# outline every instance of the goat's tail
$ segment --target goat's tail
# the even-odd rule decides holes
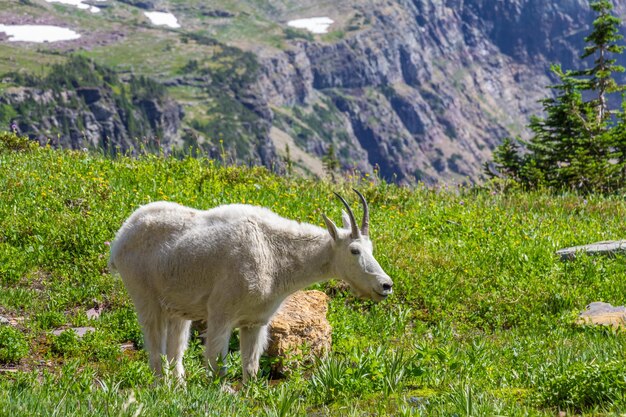
[[[117,238],[116,240],[110,243],[109,246],[110,249],[109,254],[109,259],[107,265],[107,267],[110,273],[114,273],[117,272],[117,268],[115,264],[115,260],[117,253],[117,246],[116,248]]]
[[[114,273],[117,272],[117,269],[112,259],[110,258],[107,264],[107,267],[110,273]]]

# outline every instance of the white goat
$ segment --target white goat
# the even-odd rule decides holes
[[[364,212],[360,230],[348,203],[337,194],[347,210],[342,216],[345,229],[340,229],[323,214],[327,229],[283,218],[265,208],[240,204],[225,205],[202,211],[167,202],[156,202],[140,207],[123,224],[111,246],[109,268],[118,271],[135,305],[150,359],[150,365],[157,375],[161,374],[161,356],[166,355],[176,377],[184,378],[183,355],[187,345],[191,320],[206,320],[207,330],[205,356],[214,373],[227,356],[229,339],[233,328],[239,327],[244,381],[257,374],[260,356],[266,346],[268,322],[288,295],[313,283],[337,277],[347,281],[357,295],[380,301],[392,293],[392,281],[372,255],[373,246],[369,238],[369,213],[366,199],[355,189],[360,198]]]

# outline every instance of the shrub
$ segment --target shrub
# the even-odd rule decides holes
[[[37,148],[38,144],[27,137],[19,136],[13,132],[8,132],[0,132],[0,151],[6,150],[13,151],[31,151]]]
[[[53,351],[61,355],[66,356],[72,355],[77,353],[80,349],[80,340],[78,336],[74,330],[69,329],[64,331],[60,334],[54,338],[52,345]]]
[[[28,344],[23,333],[17,329],[9,326],[2,326],[0,329],[0,363],[15,363],[27,355],[29,351]]]
[[[574,364],[562,373],[550,376],[546,380],[537,390],[537,399],[540,405],[566,408],[573,408],[579,411],[583,409],[601,405],[612,402],[626,394],[626,364],[622,361],[613,361],[604,363],[585,363],[579,362]]]

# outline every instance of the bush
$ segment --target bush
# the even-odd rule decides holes
[[[575,363],[562,373],[548,377],[545,383],[538,388],[537,397],[539,404],[546,406],[553,406],[563,408],[572,408],[579,410],[605,404],[612,402],[626,394],[626,364],[622,361],[613,361],[605,363]]]
[[[27,137],[18,136],[15,132],[8,132],[0,132],[0,151],[6,150],[13,151],[31,151],[37,148],[38,144],[32,141]]]
[[[25,337],[22,332],[12,327],[6,326],[2,326],[0,329],[0,363],[15,363],[27,355],[29,351],[28,344]]]
[[[63,356],[70,356],[76,354],[80,349],[80,340],[78,336],[74,330],[70,329],[64,331],[53,339],[52,347],[53,351]]]

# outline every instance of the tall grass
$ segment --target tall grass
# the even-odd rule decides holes
[[[174,159],[157,156],[106,158],[89,153],[26,148],[22,150],[0,148],[0,312],[18,332],[0,332],[0,350],[13,348],[0,373],[0,415],[22,416],[45,415],[463,415],[553,415],[558,411],[611,415],[626,410],[626,338],[622,331],[575,326],[575,317],[592,300],[624,305],[626,264],[623,256],[604,258],[583,257],[563,264],[553,252],[561,247],[624,237],[626,206],[622,197],[551,195],[544,193],[503,192],[460,186],[403,188],[355,178],[340,184],[274,176],[262,168],[222,167],[207,159]],[[202,345],[195,338],[184,360],[188,375],[186,389],[155,380],[148,367],[134,310],[120,280],[107,272],[108,244],[125,218],[140,205],[155,200],[170,200],[202,209],[233,202],[264,205],[285,216],[322,226],[321,212],[338,219],[341,208],[331,191],[351,197],[354,185],[364,193],[371,205],[371,232],[378,260],[395,281],[394,296],[379,305],[356,299],[334,282],[314,286],[333,295],[328,315],[334,330],[331,356],[305,368],[294,368],[286,380],[269,381],[267,376],[242,388],[237,352],[228,357],[231,367],[226,381],[210,380],[202,363]],[[96,329],[80,339],[67,332],[55,336],[51,330],[86,325]],[[98,305],[100,318],[88,318],[86,312]],[[135,348],[122,350],[130,341]]]

